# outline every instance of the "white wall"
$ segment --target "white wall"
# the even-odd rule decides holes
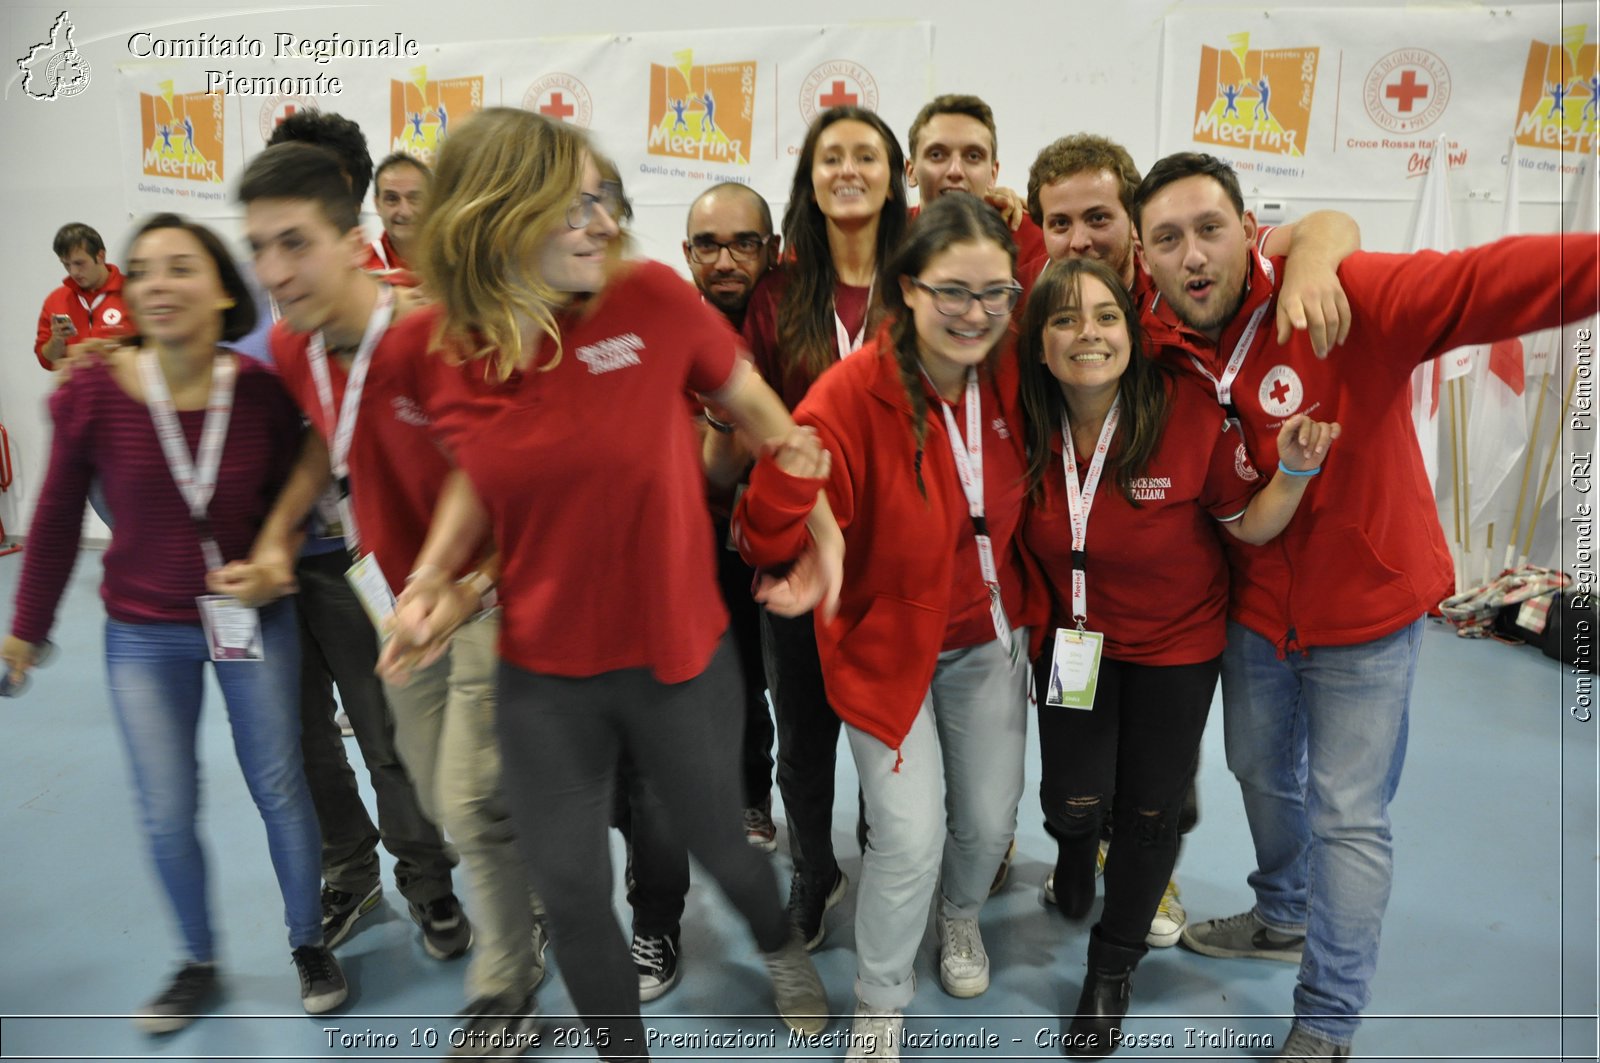
[[[0,500],[0,518],[13,536],[23,534],[42,477],[49,436],[42,406],[52,381],[31,356],[32,333],[41,300],[62,274],[49,246],[56,227],[70,220],[89,222],[105,235],[113,262],[120,260],[133,224],[118,186],[120,136],[115,113],[115,67],[129,59],[125,40],[137,30],[162,30],[167,35],[217,33],[375,36],[401,31],[427,44],[541,36],[757,25],[844,24],[859,20],[928,20],[935,26],[933,92],[973,91],[992,103],[1000,125],[1000,181],[1020,189],[1037,149],[1058,136],[1081,130],[1106,134],[1124,143],[1142,167],[1155,159],[1162,17],[1179,8],[1227,8],[1194,0],[1025,0],[1002,5],[886,0],[870,5],[823,0],[802,7],[759,1],[701,0],[696,4],[536,2],[460,0],[450,4],[403,2],[309,9],[289,6],[267,14],[254,1],[208,0],[204,3],[74,3],[70,9],[78,47],[93,67],[91,87],[76,98],[46,103],[26,99],[13,77],[0,108],[0,135],[8,160],[0,174],[0,209],[9,252],[0,263],[0,336],[9,337],[12,352],[0,361],[0,421],[9,429],[17,482]],[[1399,251],[1411,227],[1413,204],[1369,201],[1301,202],[1288,198],[1291,216],[1326,205],[1346,210],[1360,220],[1368,248]],[[642,253],[679,263],[683,215],[677,208],[641,208],[635,227]],[[1485,190],[1458,188],[1457,234],[1463,244],[1498,236],[1501,208]],[[6,6],[2,55],[9,61],[46,34],[60,7]],[[1559,226],[1552,207],[1524,207],[1524,225],[1530,232]],[[1291,19],[1295,9],[1365,6],[1334,1],[1280,0],[1272,9]],[[1246,188],[1247,196],[1286,198],[1281,188]],[[239,236],[236,218],[216,223],[229,238]],[[912,115],[886,115],[902,134]],[[1528,0],[1501,0],[1496,9],[1524,6]]]

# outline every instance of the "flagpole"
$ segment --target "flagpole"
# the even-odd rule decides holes
[[[1468,397],[1464,393],[1467,387],[1463,382],[1464,378],[1459,377],[1453,382],[1457,385],[1456,400],[1459,406],[1459,429],[1461,437],[1461,453],[1462,457],[1460,472],[1462,507],[1464,530],[1463,548],[1467,557],[1472,552],[1471,533],[1470,482],[1470,454],[1468,428]]]
[[[1537,441],[1542,425],[1542,414],[1549,389],[1547,379],[1541,375],[1541,384],[1524,463],[1524,471],[1519,491],[1514,523],[1506,547],[1504,568],[1512,569],[1517,544],[1522,530],[1523,513],[1531,474],[1537,460]],[[1539,508],[1536,503],[1535,510]]]
[[[1531,549],[1545,492],[1557,455],[1560,451],[1563,433],[1562,425],[1572,401],[1578,377],[1578,366],[1575,362],[1571,374],[1561,409],[1556,420],[1556,428],[1551,444],[1550,452],[1543,470],[1537,494],[1535,495],[1531,517],[1519,564],[1526,564],[1531,553]]]
[[[1448,390],[1448,399],[1446,404],[1449,408],[1452,473],[1452,507],[1454,522],[1454,536],[1452,544],[1455,592],[1459,594],[1463,589],[1464,563],[1460,480],[1462,475],[1457,426],[1459,421],[1459,392],[1456,379],[1445,383]]]

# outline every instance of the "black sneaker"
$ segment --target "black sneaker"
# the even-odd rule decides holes
[[[678,933],[662,936],[647,936],[634,933],[631,944],[631,956],[638,975],[641,1003],[659,998],[677,984],[680,974],[678,961],[679,937]]]
[[[788,909],[789,922],[804,944],[806,952],[813,951],[820,945],[826,934],[824,914],[841,900],[848,886],[848,879],[841,869],[836,869],[834,879],[826,891],[814,887],[810,881],[798,875],[792,877]]]
[[[293,949],[292,958],[298,972],[302,1003],[309,1014],[322,1014],[337,1008],[348,998],[348,988],[341,967],[329,948],[324,945],[307,945]]]
[[[218,981],[214,963],[191,963],[184,964],[161,994],[140,1008],[133,1017],[135,1024],[142,1030],[151,1034],[162,1034],[174,1032],[187,1026],[209,1010],[208,1006],[218,989]]]
[[[324,883],[321,893],[322,923],[325,944],[331,949],[347,937],[358,920],[377,906],[382,897],[382,883],[375,883],[365,894],[345,892]]]
[[[435,959],[446,960],[460,956],[468,950],[474,940],[472,927],[455,894],[448,894],[423,906],[413,902],[409,906],[410,917],[422,928],[425,951]]]
[[[476,998],[457,1016],[456,1031],[451,1034],[452,1049],[449,1058],[516,1058],[537,1042],[541,1019],[532,991],[526,994],[509,993]]]

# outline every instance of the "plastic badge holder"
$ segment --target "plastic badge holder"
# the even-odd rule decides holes
[[[14,698],[20,696],[29,686],[29,675],[25,673],[21,681],[13,681],[9,666],[0,671],[0,697]],[[34,668],[42,667],[51,661],[55,648],[53,643],[47,640],[40,644]]]

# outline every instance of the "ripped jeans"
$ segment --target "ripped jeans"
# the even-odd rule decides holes
[[[1142,951],[1149,927],[1176,862],[1180,846],[1179,820],[1219,675],[1221,657],[1196,664],[1171,666],[1146,665],[1103,659],[1092,711],[1047,706],[1044,686],[1050,671],[1051,644],[1035,666],[1042,764],[1040,795],[1047,829],[1059,844],[1054,884],[1058,902],[1066,911],[1086,912],[1093,895],[1095,859],[1107,804],[1112,805],[1113,836],[1104,871],[1105,902],[1099,925],[1101,936],[1112,944]]]

